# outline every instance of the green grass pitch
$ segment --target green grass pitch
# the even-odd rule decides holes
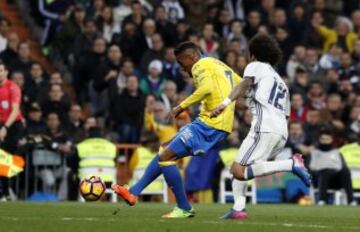
[[[257,205],[248,207],[249,218],[242,221],[219,220],[218,217],[231,207],[231,205],[210,204],[206,205],[194,205],[196,212],[196,218],[164,220],[160,216],[172,209],[173,205],[153,203],[141,203],[131,208],[122,203],[113,204],[107,203],[39,203],[17,202],[15,203],[0,203],[0,231],[9,232],[23,231],[30,232],[50,232],[54,231],[69,232],[94,232],[98,231],[105,232],[111,231],[122,232],[187,232],[234,231],[238,232],[243,231],[249,232],[254,231],[258,232],[265,231],[277,232],[284,231],[297,231],[301,232],[312,231],[360,231],[360,207],[330,206],[319,207],[315,206],[275,205]]]

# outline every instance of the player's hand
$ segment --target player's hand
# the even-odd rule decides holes
[[[223,112],[226,107],[225,105],[221,104],[218,106],[213,110],[212,111],[210,115],[211,118],[216,117]]]
[[[7,134],[7,128],[4,126],[2,126],[0,130],[0,141],[4,141]]]
[[[168,117],[168,121],[172,118],[176,118],[180,113],[184,111],[185,110],[181,108],[180,105],[175,107],[169,112]]]

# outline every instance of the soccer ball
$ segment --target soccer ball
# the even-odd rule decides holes
[[[99,200],[105,191],[105,184],[101,179],[100,177],[92,176],[91,177],[82,179],[79,186],[82,197],[87,201],[95,201]]]

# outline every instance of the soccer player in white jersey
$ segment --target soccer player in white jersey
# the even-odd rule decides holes
[[[247,185],[247,181],[255,177],[262,176],[285,171],[292,172],[302,180],[306,186],[310,187],[311,181],[311,177],[304,165],[301,154],[294,154],[292,158],[287,160],[274,160],[284,146],[288,137],[287,121],[290,111],[289,91],[286,85],[279,75],[273,67],[281,57],[281,51],[277,43],[270,36],[258,34],[249,42],[249,53],[251,62],[247,65],[244,71],[243,79],[232,91],[228,97],[216,108],[212,111],[211,116],[215,117],[221,113],[230,103],[240,97],[246,98],[248,106],[250,107],[253,117],[250,131],[241,145],[237,156],[230,170],[234,177],[232,183],[234,198],[234,205],[232,209],[221,218],[226,219],[242,219],[248,217],[245,208],[246,198],[245,194]]]

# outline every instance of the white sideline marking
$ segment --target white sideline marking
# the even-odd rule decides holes
[[[74,220],[79,221],[97,221],[100,219],[98,218],[93,218],[89,217],[85,218],[76,218],[68,217],[64,217],[62,218],[61,219],[61,220],[66,221],[70,221]]]

